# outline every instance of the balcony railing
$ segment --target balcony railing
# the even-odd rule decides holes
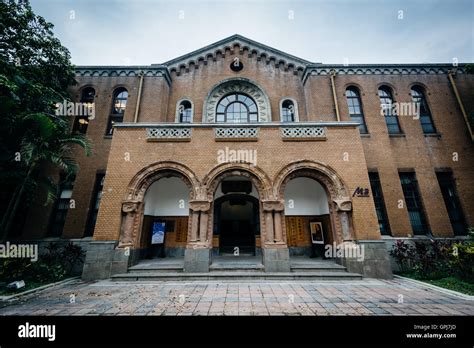
[[[147,141],[191,141],[192,128],[170,127],[156,127],[154,128],[147,128]]]
[[[312,126],[306,126],[304,127],[281,127],[281,134],[283,141],[291,141],[312,140],[326,140],[326,132],[324,127]]]

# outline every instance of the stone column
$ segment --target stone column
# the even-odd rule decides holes
[[[184,268],[184,272],[198,273],[209,272],[210,256],[210,251],[212,247],[212,242],[210,243],[207,238],[208,232],[208,212],[210,211],[211,203],[205,200],[194,200],[189,202],[189,207],[192,212],[191,235],[191,239],[188,243],[185,251]]]
[[[355,239],[351,232],[350,227],[349,216],[349,212],[352,211],[352,203],[349,197],[344,197],[333,200],[336,205],[336,210],[340,220],[341,224],[342,233],[343,241],[351,241]]]
[[[281,216],[281,212],[279,211],[275,211],[274,214],[274,231],[275,237],[274,235],[275,242],[284,242],[283,239],[282,225]]]
[[[274,240],[274,234],[273,219],[273,215],[271,211],[266,211],[265,213],[264,211],[265,221],[265,243],[272,243]]]
[[[284,205],[283,201],[277,200],[268,200],[262,201],[262,205],[265,216],[266,226],[266,238],[265,243],[263,246],[263,259],[266,272],[290,272],[289,250],[286,243],[283,238],[282,213],[284,210]]]
[[[199,212],[197,211],[192,211],[191,214],[191,237],[189,242],[194,242],[198,241],[199,221]]]
[[[207,236],[208,220],[209,216],[207,211],[201,211],[200,214],[200,222],[199,235],[199,239],[201,243],[207,243]]]
[[[138,206],[140,202],[134,201],[127,201],[122,203],[122,211],[124,215],[121,228],[121,232],[118,247],[119,248],[133,247],[135,244],[135,223],[137,215]]]

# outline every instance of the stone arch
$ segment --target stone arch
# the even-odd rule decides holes
[[[329,166],[321,162],[306,160],[290,162],[280,170],[276,176],[274,182],[274,195],[280,200],[284,200],[285,190],[287,183],[291,180],[298,177],[306,177],[311,178],[319,182],[326,191],[329,202],[328,202],[334,241],[341,243],[346,240],[351,240],[353,235],[350,218],[350,213],[352,210],[352,201],[347,186],[337,172]],[[281,219],[286,232],[285,219]]]
[[[250,179],[257,189],[261,200],[270,199],[272,198],[271,181],[268,175],[260,168],[251,164],[245,163],[224,163],[218,165],[209,171],[203,180],[202,185],[206,188],[207,198],[211,201],[220,182],[227,177],[234,176],[242,176]]]
[[[227,94],[239,92],[249,95],[254,100],[257,105],[258,111],[258,118],[259,122],[268,122],[272,120],[270,102],[268,97],[264,90],[254,82],[245,78],[232,78],[221,81],[213,87],[206,97],[204,105],[202,122],[207,122],[211,123],[215,122],[216,116],[216,110],[218,102]]]
[[[191,169],[180,163],[172,161],[165,161],[151,164],[141,170],[133,177],[128,186],[126,194],[122,203],[122,221],[118,248],[125,248],[127,247],[134,248],[138,247],[142,231],[142,227],[144,207],[144,197],[147,190],[151,184],[162,178],[172,176],[180,178],[186,185],[189,189],[189,197],[190,201],[196,199],[200,196],[201,186],[197,177]]]
[[[212,228],[214,216],[214,196],[218,186],[225,178],[232,176],[241,176],[250,179],[255,187],[256,187],[259,195],[260,207],[259,212],[260,216],[261,238],[265,238],[265,223],[262,206],[266,202],[273,201],[272,186],[269,176],[260,168],[251,164],[243,163],[226,163],[215,166],[206,176],[202,182],[203,187],[205,187],[207,194],[207,200],[209,203],[209,216],[207,228],[207,239],[211,241],[213,232]]]

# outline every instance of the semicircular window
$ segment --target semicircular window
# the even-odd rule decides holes
[[[257,106],[253,99],[246,95],[238,93],[233,93],[235,94],[230,94],[222,98],[219,102],[217,106],[216,119],[217,122],[240,123],[258,122],[258,111]]]

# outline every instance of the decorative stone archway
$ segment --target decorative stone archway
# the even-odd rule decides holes
[[[207,237],[209,241],[212,241],[212,233],[213,209],[214,195],[218,186],[224,179],[229,177],[238,176],[249,179],[257,189],[259,195],[260,207],[259,211],[260,217],[260,228],[261,238],[266,241],[270,226],[264,211],[265,202],[269,202],[274,200],[272,193],[273,193],[271,181],[268,175],[260,168],[251,164],[241,163],[224,163],[215,167],[207,174],[202,183],[206,189],[207,195],[207,199],[210,204],[208,213],[209,215],[207,230]]]
[[[118,247],[119,249],[128,248],[134,249],[139,247],[141,232],[142,234],[142,227],[144,207],[144,197],[147,190],[151,184],[160,179],[166,177],[178,177],[186,184],[189,189],[190,209],[193,202],[202,197],[200,183],[193,171],[186,166],[180,163],[171,161],[165,161],[152,164],[142,169],[133,177],[128,186],[126,194],[122,203],[122,222]],[[191,218],[188,230],[188,240],[190,240],[192,223]]]
[[[228,94],[235,93],[243,93],[251,97],[257,105],[258,111],[258,122],[269,122],[272,120],[271,113],[271,108],[268,96],[256,83],[244,78],[234,78],[225,80],[213,87],[207,96],[204,105],[202,122],[214,123],[216,119],[216,108],[219,101]]]
[[[351,224],[350,213],[352,210],[352,202],[347,187],[334,169],[320,162],[305,160],[293,162],[283,167],[275,177],[274,186],[274,195],[284,201],[285,189],[288,182],[293,179],[299,177],[306,177],[311,178],[319,182],[326,191],[329,201],[329,209],[331,220],[334,241],[339,244],[345,241],[350,241],[354,239]],[[285,242],[286,244],[286,229],[284,215],[284,210],[282,210],[281,217],[282,227],[284,231]]]

